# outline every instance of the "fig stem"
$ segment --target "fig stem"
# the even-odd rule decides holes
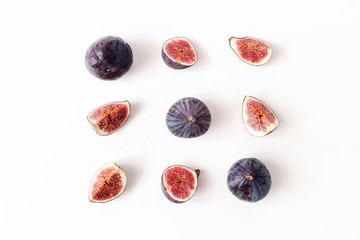
[[[192,116],[189,118],[189,120],[190,122],[195,123],[196,122],[196,118]]]
[[[197,176],[198,178],[200,174],[200,170],[198,169],[196,169],[195,172]]]
[[[246,176],[245,175],[246,179],[247,179],[251,181],[252,179],[253,181],[253,174],[251,170],[250,172],[248,172]]]

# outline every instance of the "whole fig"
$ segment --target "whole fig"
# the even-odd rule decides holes
[[[90,73],[96,77],[103,80],[114,80],[122,76],[129,70],[132,65],[133,61],[133,55],[131,47],[122,39],[118,37],[111,36],[107,36],[99,39],[92,44],[88,49],[86,53],[85,60],[86,66]]]

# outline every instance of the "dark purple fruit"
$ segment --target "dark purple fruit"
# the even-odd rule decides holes
[[[125,123],[128,118],[130,114],[130,105],[129,101],[119,101],[108,103],[98,107],[92,111],[88,114],[87,119],[90,124],[94,129],[98,135],[102,136],[106,136],[112,134],[117,130]]]
[[[163,45],[162,50],[161,52],[163,60],[167,66],[168,66],[174,69],[182,69],[187,68],[193,65],[197,62],[197,54],[194,47],[188,39],[181,37],[177,37],[167,40]]]
[[[95,174],[91,182],[89,192],[89,201],[97,203],[102,203],[107,202],[116,198],[121,195],[121,194],[125,189],[127,182],[127,178],[123,169],[120,168],[117,164],[113,163],[108,163],[101,167]]]
[[[210,126],[211,120],[211,115],[209,110],[203,102],[198,99],[191,97],[186,97],[188,98],[183,98],[174,103],[169,110],[166,117],[166,123],[170,132],[176,136],[186,138],[191,138],[200,136],[206,133]]]
[[[272,49],[269,43],[259,39],[251,37],[245,37],[241,38],[231,37],[229,40],[229,44],[232,49],[240,59],[249,64],[258,66],[262,65],[266,63],[270,60],[272,53]]]
[[[268,134],[275,130],[279,125],[279,121],[277,117],[273,111],[264,103],[258,99],[250,96],[246,96],[243,101],[243,107],[242,111],[243,121],[248,132],[254,136],[260,137]]]
[[[111,36],[107,36],[99,39],[92,44],[87,50],[85,60],[86,66],[90,73],[94,75],[94,76],[103,80],[114,80],[122,76],[129,70],[132,65],[133,61],[133,55],[131,47],[122,39],[118,37]]]
[[[229,190],[237,197],[242,200],[251,202],[255,202],[260,200],[264,198],[268,193],[271,187],[271,177],[270,173],[266,167],[262,162],[255,158],[244,158],[234,163],[229,170],[228,174],[227,183]]]
[[[175,165],[167,168],[163,173],[161,179],[161,184],[162,190],[165,196],[171,201],[175,203],[182,203],[187,201],[194,195],[197,188],[199,173],[200,175],[200,169],[193,170],[187,167],[179,165]]]

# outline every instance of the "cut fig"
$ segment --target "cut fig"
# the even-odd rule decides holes
[[[279,125],[279,121],[277,117],[273,111],[264,103],[258,99],[250,96],[246,96],[243,101],[242,114],[245,127],[251,135],[259,137],[265,136],[275,130]]]
[[[162,190],[164,194],[171,202],[178,203],[182,203],[187,201],[194,195],[197,188],[199,173],[200,175],[200,169],[193,170],[187,167],[179,165],[169,166],[162,174],[161,182]]]
[[[131,47],[122,39],[118,37],[111,36],[107,36],[99,39],[92,44],[88,49],[86,53],[85,60],[86,66],[90,73],[96,77],[103,80],[114,80],[122,76],[131,68],[133,61],[133,55]]]
[[[90,124],[99,136],[106,136],[112,134],[122,126],[128,118],[130,114],[130,103],[127,101],[118,101],[114,102],[108,103],[98,107],[92,111],[88,114],[87,119]]]
[[[193,65],[197,62],[197,54],[194,47],[188,39],[181,37],[176,37],[168,40],[163,44],[162,50],[161,52],[164,63],[171,68],[176,69],[182,69],[187,68]]]
[[[270,60],[272,53],[272,49],[269,43],[259,39],[251,37],[245,37],[241,38],[231,37],[229,41],[230,46],[237,56],[246,63],[253,65],[259,66],[264,64],[268,62]]]
[[[196,98],[191,97],[187,97],[179,100],[172,105],[169,110],[166,117],[166,123],[170,132],[176,136],[186,138],[191,138],[198,137],[206,133],[210,126],[211,120],[211,115],[209,110],[205,104],[200,100]]]
[[[95,174],[91,182],[89,192],[89,201],[97,203],[102,203],[110,201],[118,197],[122,194],[125,189],[127,182],[127,178],[125,173],[123,169],[119,167],[116,163],[108,163],[101,167]]]
[[[229,170],[227,180],[227,184],[230,191],[239,199],[251,202],[255,202],[260,200],[264,198],[268,193],[271,187],[271,176],[269,171],[266,167],[264,163],[255,158],[244,158],[234,163]]]

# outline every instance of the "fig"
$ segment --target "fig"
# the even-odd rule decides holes
[[[194,195],[197,188],[199,174],[201,173],[199,169],[194,170],[184,166],[178,165],[174,165],[167,168],[163,173],[161,179],[161,184],[162,190],[164,194],[171,202],[178,203],[183,203],[187,201]]]
[[[276,129],[279,125],[279,121],[277,117],[273,111],[264,103],[258,99],[250,96],[246,96],[243,101],[242,114],[243,120],[245,127],[251,135],[259,137],[264,136],[270,133]]]
[[[116,163],[107,163],[98,170],[95,174],[91,182],[89,192],[89,201],[96,203],[102,203],[110,201],[118,197],[122,194],[125,189],[127,182],[127,178],[125,173],[123,169],[119,167]]]
[[[242,37],[244,38],[231,37],[229,40],[230,47],[242,61],[249,64],[258,66],[262,65],[266,63],[270,60],[272,53],[272,49],[269,43],[259,39],[251,37]]]
[[[88,71],[96,77],[103,80],[114,80],[122,76],[129,70],[132,65],[133,61],[133,55],[131,47],[122,39],[118,37],[112,36],[108,36],[99,39],[92,44],[87,50],[85,58],[86,68],[87,66]]]
[[[99,136],[105,136],[109,135],[113,133],[117,130],[125,123],[128,118],[130,114],[130,105],[129,101],[117,101],[115,102],[111,102],[100,106],[96,108],[88,114],[87,119],[90,124]]]
[[[255,158],[243,158],[234,163],[229,170],[227,180],[227,184],[230,191],[239,199],[251,202],[255,202],[260,200],[264,198],[268,193],[271,187],[271,176],[269,171],[266,167],[262,162]]]
[[[175,37],[166,41],[163,45],[161,53],[164,63],[171,68],[176,69],[184,69],[189,67],[193,65],[197,62],[197,54],[194,47],[188,39],[181,37]]]
[[[198,137],[206,133],[210,126],[211,120],[211,115],[209,110],[205,104],[200,100],[196,98],[191,97],[187,97],[179,100],[172,105],[169,110],[166,117],[166,123],[170,132],[176,136],[186,138],[191,138]]]

